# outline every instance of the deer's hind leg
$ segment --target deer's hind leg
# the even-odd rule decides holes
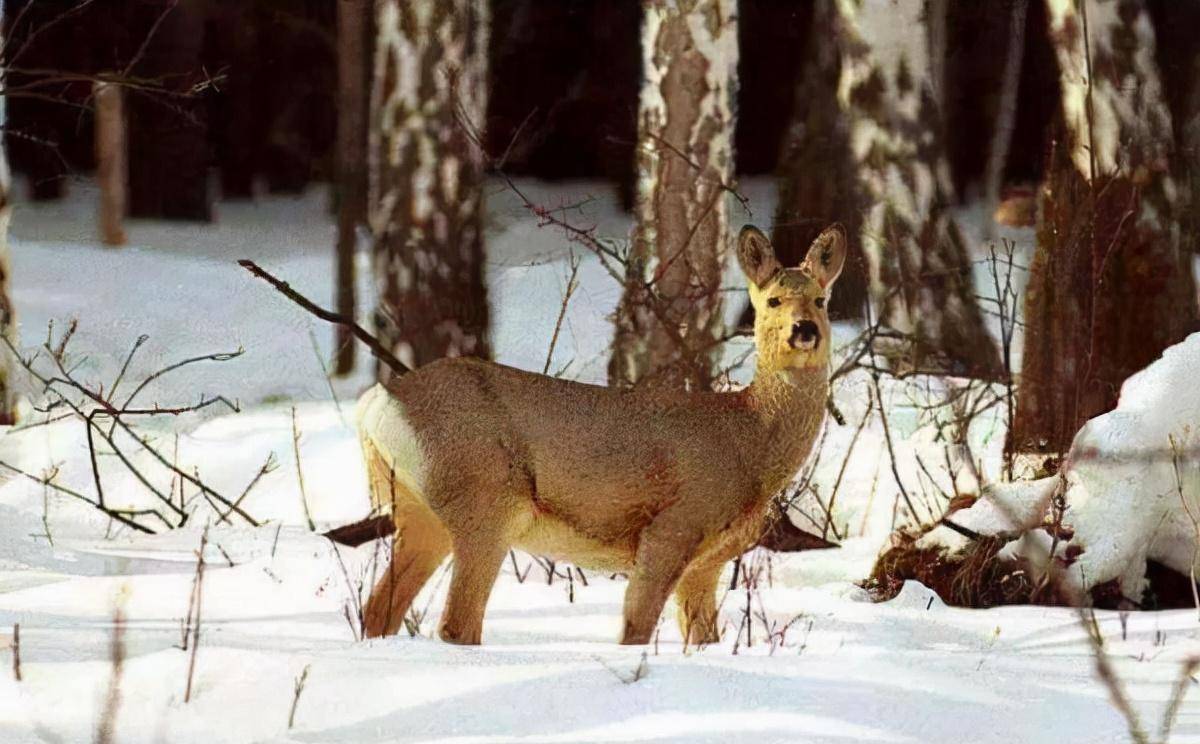
[[[451,549],[450,536],[435,515],[423,504],[414,501],[398,508],[394,515],[397,527],[392,559],[385,572],[372,591],[364,612],[365,633],[369,637],[392,635],[398,631],[414,599]]]
[[[486,606],[498,574],[501,563],[509,548],[508,544],[497,535],[484,533],[464,536],[456,535],[454,539],[454,562],[451,584],[439,631],[440,638],[445,642],[468,645],[477,645],[481,643],[483,622]]]
[[[373,447],[364,446],[367,456],[373,500],[377,507],[389,504],[396,528],[392,559],[383,576],[373,588],[364,611],[364,632],[367,637],[380,637],[397,633],[416,596],[452,548],[450,535],[436,514],[419,498],[398,481]]]

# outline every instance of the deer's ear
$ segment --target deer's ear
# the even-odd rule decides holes
[[[747,277],[756,287],[763,288],[781,268],[768,238],[756,227],[747,224],[740,232],[737,243],[737,254],[740,266]]]
[[[813,242],[802,265],[823,288],[827,288],[834,283],[840,274],[844,265],[847,249],[847,239],[845,229],[839,224],[835,223],[824,230]]]

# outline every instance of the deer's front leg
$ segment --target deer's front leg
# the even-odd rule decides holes
[[[682,514],[674,515],[663,512],[642,533],[635,561],[635,567],[625,594],[624,609],[624,625],[621,644],[636,645],[648,643],[661,615],[665,602],[694,556],[700,541],[700,534],[680,521]]]

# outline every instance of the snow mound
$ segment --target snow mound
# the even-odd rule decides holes
[[[946,605],[936,592],[917,581],[906,580],[899,593],[887,603],[894,607],[908,609],[930,610],[935,607],[943,609]]]
[[[1138,602],[1146,586],[1145,572],[1147,558],[1187,575],[1193,570],[1200,528],[1200,469],[1196,466],[1200,445],[1200,388],[1195,381],[1195,370],[1200,369],[1200,332],[1166,350],[1160,359],[1125,381],[1117,409],[1088,421],[1076,435],[1064,465],[1063,476],[1022,483],[1006,484],[988,489],[974,506],[953,515],[953,522],[981,534],[1015,537],[1000,555],[1044,565],[1053,540],[1044,532],[1033,532],[1050,521],[1050,503],[1057,487],[1064,486],[1066,510],[1063,519],[1069,538],[1056,543],[1056,555],[1069,564],[1067,579],[1073,589],[1085,591],[1116,578],[1124,597]],[[922,547],[943,546],[950,554],[961,550],[967,539],[942,526],[922,537]]]

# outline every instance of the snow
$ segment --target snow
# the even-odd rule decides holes
[[[171,452],[177,432],[180,463],[222,492],[238,494],[272,452],[278,465],[249,492],[244,507],[264,525],[215,524],[208,530],[200,638],[191,701],[183,702],[189,657],[179,646],[206,509],[185,528],[150,536],[117,529],[92,508],[18,476],[0,483],[0,742],[92,740],[114,697],[113,739],[122,742],[368,741],[529,742],[671,741],[1106,742],[1125,740],[1125,724],[1096,678],[1087,633],[1072,610],[1026,606],[977,611],[948,608],[930,590],[911,582],[890,602],[874,604],[858,586],[895,525],[938,515],[953,487],[944,440],[920,405],[944,395],[952,380],[886,384],[883,389],[899,474],[920,513],[905,513],[878,414],[873,414],[850,450],[872,383],[861,373],[839,380],[835,397],[848,425],[830,425],[809,483],[826,502],[839,484],[832,511],[841,549],[747,559],[762,570],[757,590],[731,590],[721,602],[723,641],[712,647],[684,649],[669,604],[656,642],[643,649],[617,646],[624,580],[588,573],[588,584],[547,578],[535,564],[521,582],[507,560],[489,604],[482,648],[454,647],[433,639],[448,581],[442,567],[413,606],[425,613],[418,636],[359,642],[345,615],[381,568],[379,548],[336,549],[307,530],[292,450],[293,406],[309,510],[320,527],[352,522],[371,508],[353,420],[354,400],[372,379],[369,360],[349,379],[327,383],[319,361],[332,353],[332,333],[233,265],[234,258],[251,257],[322,304],[331,305],[333,228],[324,194],[223,206],[212,227],[131,223],[129,248],[101,249],[93,234],[92,192],[83,185],[63,204],[17,204],[13,225],[14,288],[25,348],[42,342],[47,321],[78,313],[81,325],[70,347],[84,379],[110,384],[138,334],[151,335],[131,368],[132,379],[182,357],[244,347],[242,357],[164,376],[145,395],[145,402],[193,402],[201,391],[240,399],[242,413],[210,413],[149,425],[159,445]],[[488,194],[489,279],[499,360],[540,371],[569,270],[566,239],[525,216],[510,195],[494,187]],[[1200,651],[1195,612],[1097,613],[1107,650],[1143,718],[1156,725],[1184,659]],[[580,276],[550,368],[589,382],[603,380],[612,311],[621,288],[579,248]],[[81,425],[66,421],[0,436],[0,459],[35,473],[56,464],[59,483],[93,494]],[[605,236],[625,237],[630,224],[603,186],[580,184],[526,185],[536,201],[565,205],[594,196],[572,215]],[[967,437],[988,483],[998,476],[1004,420],[994,411],[977,419]],[[1151,369],[1125,386],[1122,410],[1158,411],[1181,366],[1168,373]],[[105,490],[121,503],[142,504],[146,490],[106,460]],[[755,215],[732,214],[736,231],[747,218],[766,225],[774,197],[768,183],[744,183]],[[1185,703],[1173,742],[1200,741],[1200,712]],[[115,697],[112,646],[118,609],[124,657]],[[8,669],[13,624],[20,623],[21,683]],[[808,493],[794,516],[803,527],[824,515]],[[309,671],[289,729],[296,679]],[[747,604],[752,609],[751,646],[740,623]],[[858,329],[838,323],[835,340],[846,343]],[[729,363],[747,348],[742,339],[725,352]],[[1116,430],[1085,431],[1091,443]],[[726,318],[737,318],[740,302],[729,301]],[[732,267],[724,284],[742,286]],[[522,572],[532,559],[516,554]]]
[[[953,516],[954,523],[981,533],[1015,537],[1003,555],[1027,559],[1037,567],[1045,563],[1052,546],[1060,557],[1080,550],[1064,576],[1074,588],[1085,590],[1118,578],[1123,596],[1138,602],[1144,591],[1147,558],[1186,575],[1196,571],[1200,530],[1200,473],[1194,465],[1200,441],[1200,390],[1195,383],[1195,371],[1200,365],[1200,332],[1167,349],[1160,359],[1124,382],[1117,409],[1088,421],[1075,436],[1064,467],[1066,511],[1062,521],[1072,532],[1070,539],[1055,544],[1044,531],[1036,529],[1051,518],[1050,501],[1059,484],[1058,478],[993,486],[974,506]],[[921,546],[942,545],[951,553],[964,547],[964,538],[943,526],[923,536]]]

